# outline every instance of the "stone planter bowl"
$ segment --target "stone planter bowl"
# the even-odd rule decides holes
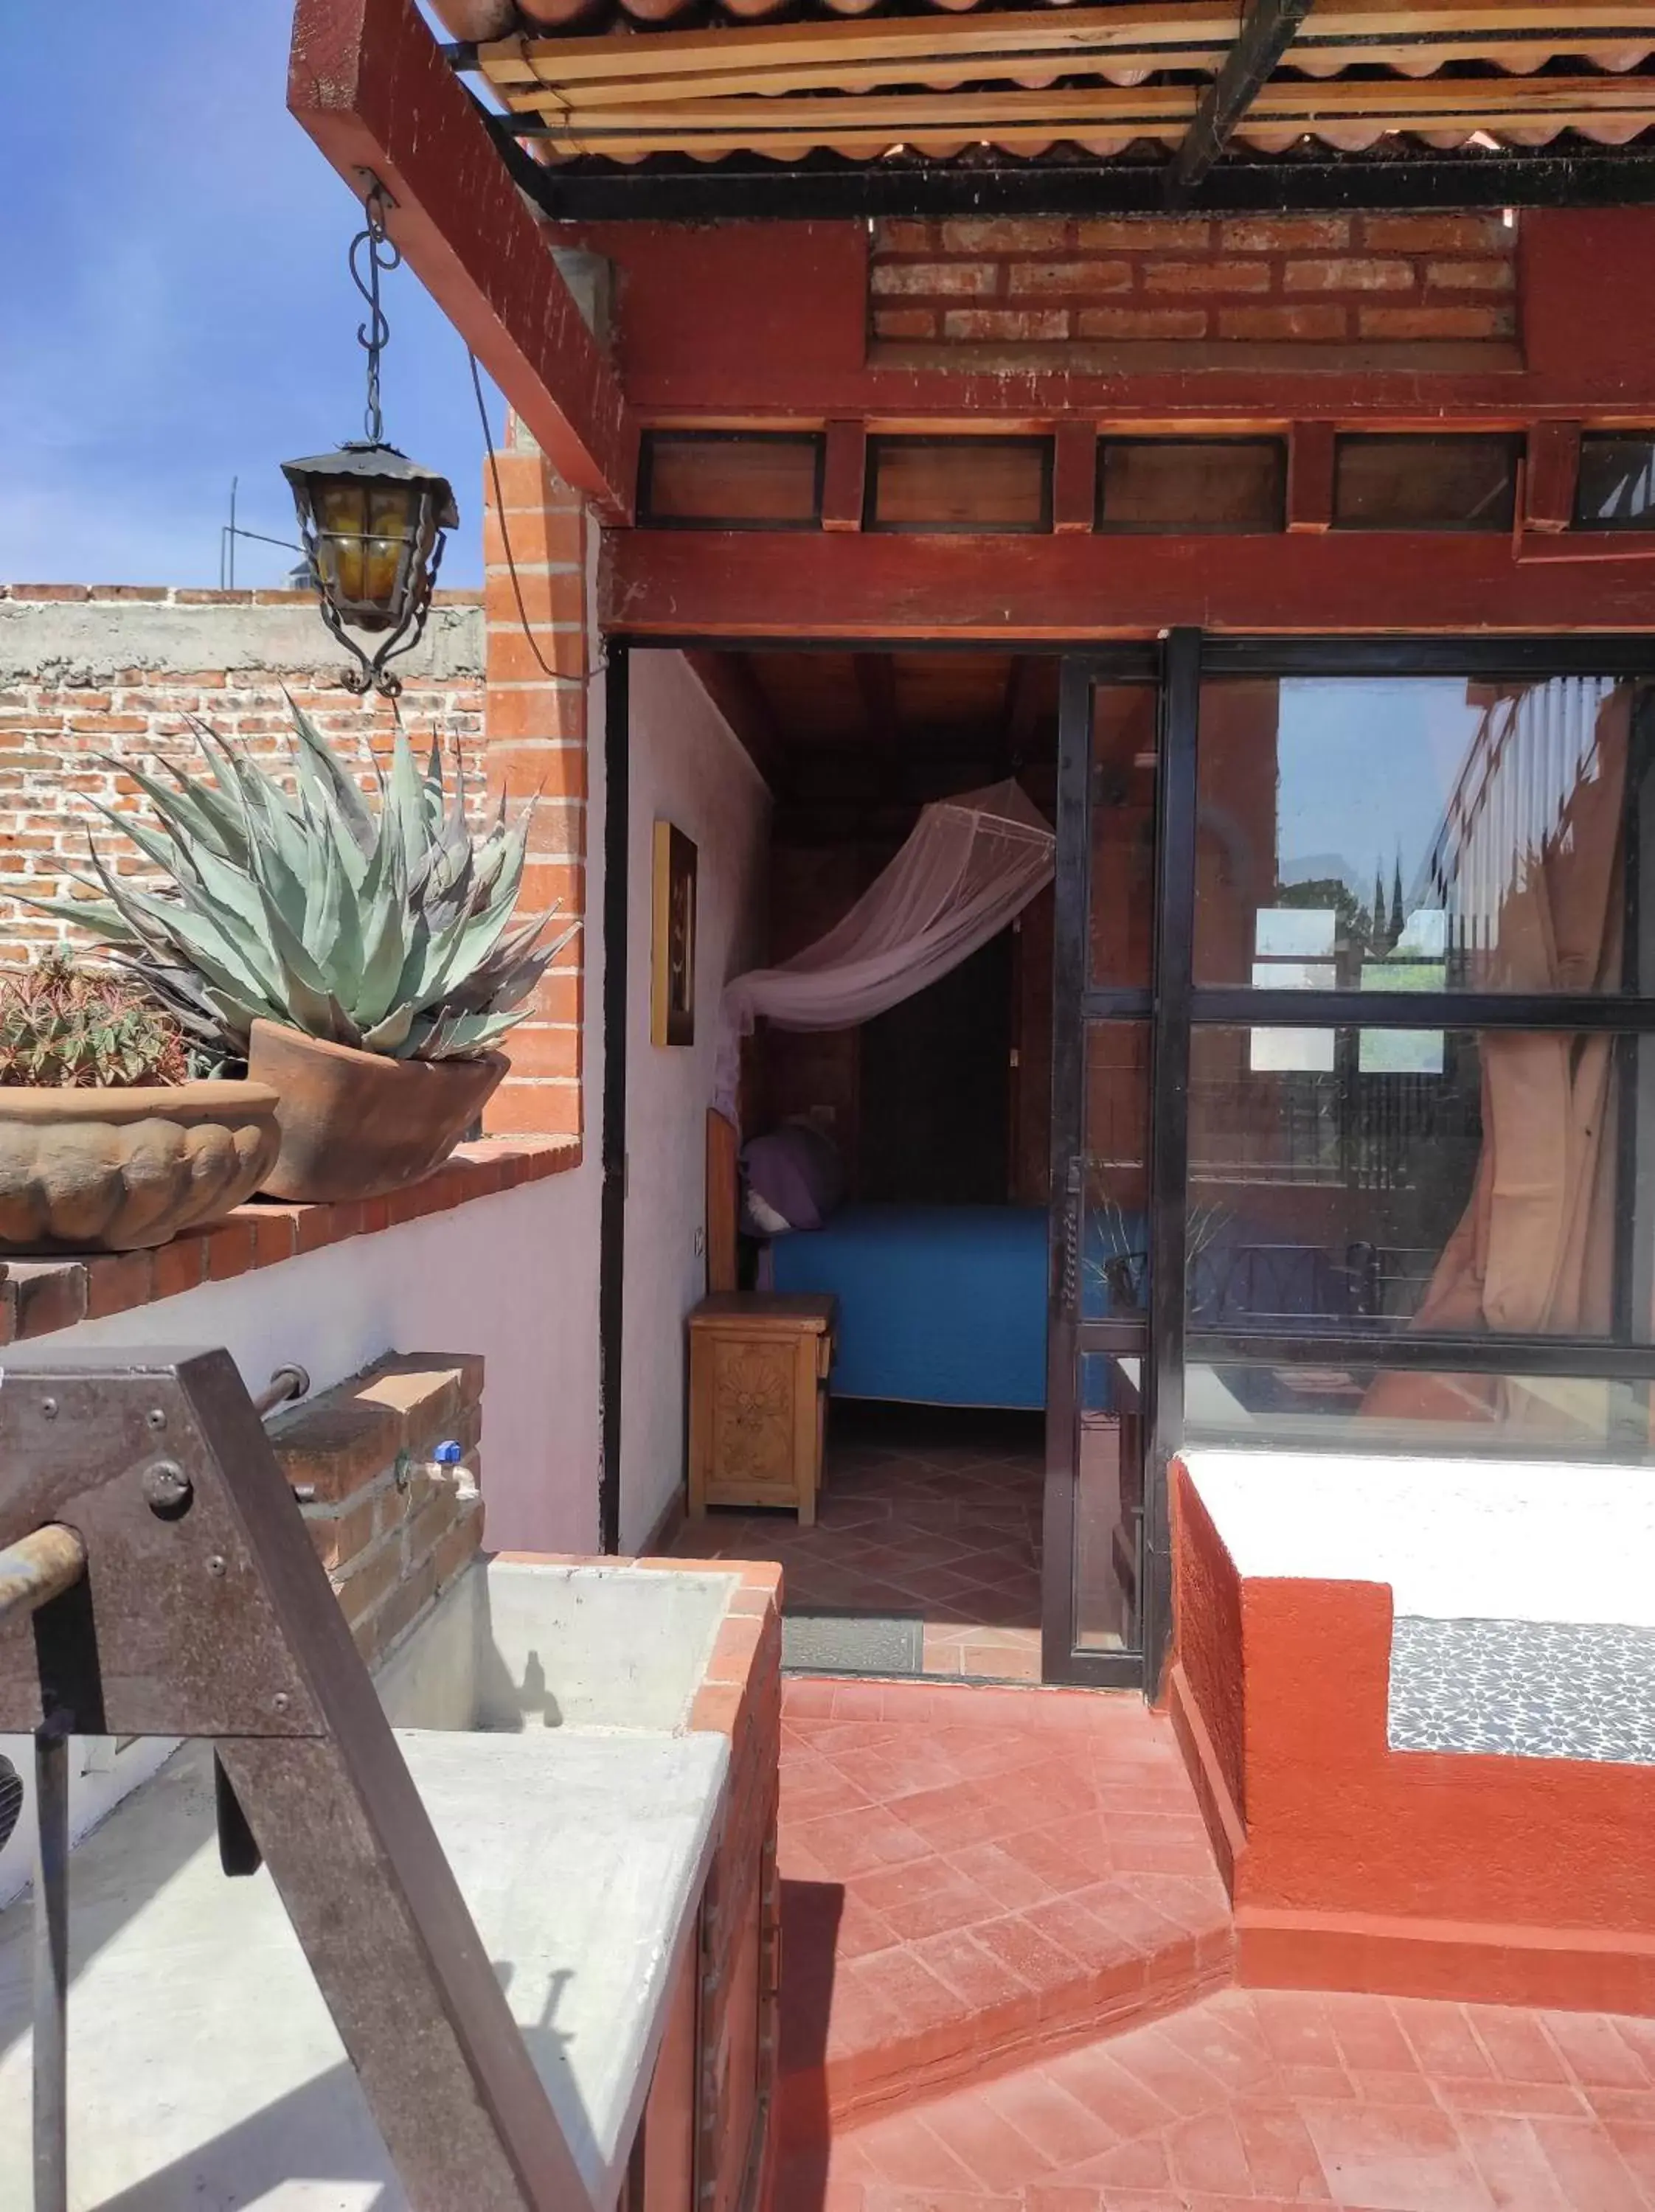
[[[255,1192],[277,1155],[277,1092],[256,1082],[203,1081],[175,1085],[112,1089],[42,1089],[0,1085],[0,1252],[129,1251],[162,1245],[177,1234],[216,1222]]]
[[[500,1054],[443,1061],[403,1060],[317,1039],[295,1030],[258,1019],[251,1027],[249,1078],[271,1086],[279,1096],[280,1150],[259,1186],[265,1195],[295,1202],[344,1202],[387,1194],[420,1181],[443,1164],[503,1077],[508,1062]]]

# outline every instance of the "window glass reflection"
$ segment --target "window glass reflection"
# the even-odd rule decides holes
[[[1196,979],[1198,984],[1437,993],[1452,990],[1591,993],[1622,988],[1623,798],[1645,692],[1635,683],[1591,677],[1509,682],[1425,678],[1366,678],[1215,679],[1202,688],[1196,872]],[[1427,1073],[1427,1046],[1417,1037],[1410,1065]],[[1263,1044],[1262,1066],[1276,1053],[1318,1049]]]
[[[1614,1039],[1605,1034],[1519,1031],[1316,1030],[1274,1033],[1329,1053],[1329,1066],[1261,1064],[1257,1030],[1199,1024],[1191,1036],[1187,1303],[1192,1327],[1301,1333],[1357,1329],[1603,1335],[1610,1329],[1616,1272],[1647,1233],[1617,1240],[1615,1194],[1619,1099]]]
[[[1599,1378],[1443,1373],[1365,1366],[1270,1365],[1241,1362],[1196,1360],[1185,1375],[1185,1436],[1189,1443],[1238,1447],[1270,1445],[1339,1451],[1389,1449],[1409,1453],[1439,1452],[1648,1464],[1655,1461],[1649,1382]]]

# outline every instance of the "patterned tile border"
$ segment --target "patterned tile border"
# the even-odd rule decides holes
[[[1393,1626],[1388,1722],[1390,1748],[1655,1765],[1655,1629],[1504,1620],[1397,1618]]]

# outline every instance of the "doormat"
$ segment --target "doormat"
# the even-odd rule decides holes
[[[783,1669],[804,1672],[826,1671],[879,1674],[918,1674],[923,1671],[923,1616],[920,1614],[877,1614],[846,1609],[783,1613],[782,1660]]]

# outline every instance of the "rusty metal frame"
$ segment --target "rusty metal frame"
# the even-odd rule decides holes
[[[55,1523],[74,1530],[86,1550],[84,1577],[30,1614],[17,1607],[0,1620],[0,1733],[104,1733],[209,1739],[309,1960],[410,2201],[423,2212],[566,2212],[588,2200],[574,2160],[254,1408],[227,1352],[7,1357],[0,1371],[0,1548]]]

